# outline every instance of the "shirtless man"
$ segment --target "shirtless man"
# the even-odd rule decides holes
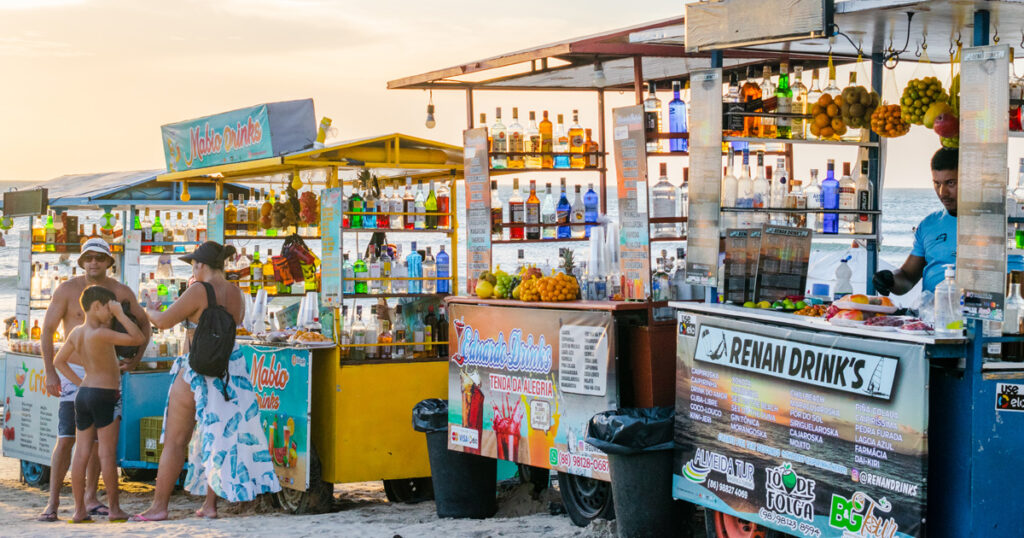
[[[53,336],[59,324],[63,326],[63,334],[67,335],[85,321],[85,314],[80,305],[79,300],[82,293],[88,286],[98,285],[108,289],[114,293],[118,302],[130,300],[131,311],[146,339],[136,356],[119,362],[121,371],[129,371],[136,367],[144,352],[151,333],[151,328],[148,318],[130,288],[107,276],[107,272],[114,262],[108,243],[95,237],[86,242],[78,259],[78,265],[86,274],[63,282],[54,292],[45,316],[41,336],[41,344],[46,380],[46,389],[49,394],[60,398],[58,421],[58,436],[51,459],[50,495],[48,504],[38,519],[42,521],[57,521],[61,490],[71,461],[72,448],[75,443],[75,421],[74,402],[78,388],[65,378],[59,376],[53,364],[54,355]],[[108,508],[99,502],[96,496],[100,467],[98,456],[94,450],[86,475],[85,504],[90,515],[108,515]],[[84,375],[79,358],[72,356],[68,361],[79,377]]]

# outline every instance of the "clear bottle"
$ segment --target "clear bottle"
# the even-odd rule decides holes
[[[366,351],[366,359],[372,360],[379,358],[379,347],[371,344],[376,344],[378,340],[378,325],[379,319],[377,313],[377,305],[370,305],[369,314],[366,319],[366,327],[363,338],[363,343],[367,345],[365,349]]]
[[[542,151],[540,131],[537,124],[535,111],[530,111],[529,116],[530,121],[525,133],[524,146],[527,153],[525,157],[525,168],[532,169],[539,169],[543,166],[540,152]]]
[[[419,294],[423,293],[423,280],[422,282],[423,273],[422,262],[423,258],[416,249],[417,243],[412,241],[410,253],[406,257],[407,278],[413,279],[408,281],[408,292],[412,294]]]
[[[554,134],[554,151],[556,154],[554,157],[554,168],[559,169],[566,169],[570,168],[570,156],[568,155],[570,148],[569,137],[564,125],[564,119],[562,114],[558,114],[556,128]]]
[[[414,199],[415,213],[414,229],[421,230],[426,229],[426,201],[427,197],[423,189],[422,181],[417,181],[417,191]]]
[[[393,183],[387,202],[387,210],[390,214],[388,218],[389,229],[396,230],[404,229],[405,218],[400,213],[404,212],[404,201],[399,191],[399,187],[398,183]]]
[[[540,207],[541,217],[541,221],[545,226],[541,229],[542,239],[555,239],[557,235],[556,218],[557,220],[555,201],[552,191],[552,187],[551,183],[546,183],[545,195]]]
[[[867,211],[872,209],[871,204],[872,187],[869,177],[869,160],[862,160],[859,174],[855,182],[856,196],[856,203],[858,209]],[[857,218],[854,224],[854,233],[861,234],[869,234],[873,231],[871,215],[865,213],[857,214]]]
[[[363,205],[362,228],[369,229],[376,229],[378,228],[376,216],[378,209],[378,200],[373,188],[372,186],[365,190]]]
[[[806,196],[806,208],[809,210],[807,214],[807,227],[816,232],[822,232],[823,228],[822,224],[823,220],[823,213],[813,211],[822,209],[822,190],[818,180],[819,173],[818,169],[810,169],[810,183],[804,191]]]
[[[424,344],[426,336],[425,333],[426,328],[423,322],[423,316],[421,311],[417,310],[412,317],[412,324],[410,328],[412,335],[412,340],[416,344],[412,347],[413,357],[416,358],[425,358],[425,349]]]
[[[847,295],[853,292],[851,280],[852,276],[852,270],[849,265],[850,255],[840,260],[840,263],[837,267],[834,274],[836,283],[833,292],[833,299],[838,300]]]
[[[767,207],[770,201],[770,188],[771,186],[766,174],[764,160],[764,152],[758,149],[757,156],[756,176],[752,181],[752,208],[757,209],[763,209]],[[754,222],[758,224],[762,223],[767,215],[766,213],[759,211],[754,214]]]
[[[531,240],[540,240],[541,234],[539,224],[541,220],[541,216],[540,201],[536,194],[536,180],[530,180],[530,186],[529,195],[525,202],[525,223],[527,224],[526,231],[526,239]]]
[[[671,218],[676,216],[677,206],[676,188],[670,183],[667,177],[667,163],[663,162],[659,164],[659,179],[651,188],[651,218]],[[678,234],[676,225],[672,223],[655,223],[653,227],[652,237],[674,237]]]
[[[725,103],[739,103],[743,102],[738,81],[738,76],[735,72],[731,72],[729,80],[729,85],[723,98]],[[747,124],[746,120],[751,118],[744,118],[743,123],[744,129],[736,129],[723,125],[723,135],[736,137],[749,135],[750,131],[746,129]],[[729,143],[723,143],[724,148],[728,151]]]
[[[749,157],[749,150],[744,149],[742,162],[741,173],[737,181],[737,196],[736,198],[737,206],[745,209],[749,209],[753,207],[753,180],[751,176]],[[739,226],[743,228],[750,228],[753,224],[753,214],[748,210],[738,214],[739,220]]]
[[[649,94],[643,103],[643,107],[645,120],[645,133],[648,139],[646,145],[648,153],[657,153],[662,151],[661,139],[652,137],[661,133],[661,102],[656,95],[656,87],[654,81],[648,81]]]
[[[807,199],[802,186],[802,181],[793,178],[790,182],[790,190],[785,199],[785,207],[788,209],[807,209]],[[792,212],[787,214],[787,225],[793,227],[805,227],[807,224],[807,216],[806,212]]]
[[[402,305],[395,306],[395,316],[393,334],[393,342],[398,345],[393,346],[392,357],[395,359],[401,359],[406,358],[411,349],[404,345],[407,340],[407,332],[405,320],[402,310]]]
[[[856,184],[851,175],[851,163],[843,162],[843,174],[839,181],[839,209],[848,210],[853,210],[857,209],[857,203]],[[854,225],[857,218],[857,214],[849,213],[841,215],[840,226],[841,233],[853,233]]]
[[[436,261],[432,253],[432,249],[428,246],[422,263],[423,281],[423,293],[430,294],[436,293],[437,287],[437,268]]]
[[[826,178],[822,183],[821,190],[821,201],[823,209],[839,209],[839,183],[835,176],[835,164],[834,159],[828,159]],[[828,234],[835,234],[839,233],[839,219],[837,213],[824,213],[822,217],[823,227],[823,233]]]
[[[367,273],[367,277],[371,279],[368,283],[368,292],[372,294],[376,294],[381,292],[381,278],[382,274],[381,263],[376,251],[376,246],[372,244],[368,246]]]
[[[378,348],[378,357],[381,359],[389,359],[393,358],[393,348],[390,344],[394,343],[394,339],[389,320],[381,320],[380,324],[381,329],[377,337],[377,343],[381,345]]]
[[[578,119],[579,113],[574,108],[573,113],[573,124],[569,127],[568,136],[569,140],[570,164],[571,168],[576,169],[583,169],[587,166],[587,161],[584,154],[586,151],[586,140],[584,130],[580,124]]]
[[[392,285],[393,293],[400,294],[409,292],[409,281],[404,279],[408,278],[408,267],[406,262],[401,257],[401,253],[397,251],[392,263]]]
[[[354,290],[354,294],[365,294],[369,293],[369,283],[365,280],[369,275],[368,267],[365,261],[361,256],[357,256],[357,258],[353,265],[354,277],[357,279],[364,279],[355,281]]]
[[[772,74],[772,68],[768,65],[764,65],[762,73],[763,76],[760,85],[762,99],[775,94],[775,85],[771,82]],[[777,127],[775,118],[765,117],[761,119],[761,124],[759,134],[760,138],[775,138],[777,135]],[[768,110],[766,106],[765,108],[761,109],[765,112],[774,112],[774,110]]]
[[[668,103],[669,123],[669,129],[671,133],[687,133],[687,105],[680,95],[681,89],[681,85],[680,81],[673,81],[673,99]],[[669,146],[671,152],[688,152],[688,139],[682,138],[674,138],[670,140]]]
[[[962,336],[963,320],[960,308],[960,293],[955,281],[955,266],[949,263],[945,268],[945,279],[936,286],[934,291],[935,311],[935,322],[934,327],[937,335],[948,336]]]
[[[684,218],[688,218],[688,191],[689,169],[688,167],[683,167],[683,180],[679,187],[677,195],[677,204],[678,202],[677,216]],[[681,236],[685,237],[687,233],[687,222],[681,222],[680,228]]]
[[[571,208],[570,215],[570,224],[581,224],[585,223],[586,212],[585,207],[581,193],[581,189],[580,185],[574,185],[575,195]],[[579,239],[586,237],[585,227],[581,226],[571,226],[572,237]]]
[[[436,213],[439,211],[434,179],[429,182],[429,189],[424,202],[424,208],[427,214],[425,217],[425,229],[437,229],[438,225],[438,215],[430,215],[430,213]]]
[[[1004,320],[1002,326],[1002,336],[1021,336],[1024,332],[1022,324],[1024,320],[1024,299],[1021,295],[1022,273],[1018,271],[1012,271],[1010,279],[1010,290],[1004,305]],[[1012,362],[1019,362],[1024,361],[1024,342],[1007,342],[1002,347],[1002,360]]]
[[[817,68],[812,71],[812,79],[810,88],[807,95],[807,113],[810,113],[810,109],[820,98],[823,94],[819,84],[819,72]]]
[[[748,66],[746,73],[746,80],[739,90],[741,103],[750,103],[762,100],[762,91],[761,87],[757,82],[754,75],[754,67]],[[744,128],[741,135],[745,137],[756,137],[760,136],[761,128],[761,118],[756,116],[748,116],[743,119]],[[749,112],[759,112],[763,111],[763,107],[758,107]],[[750,107],[754,105],[746,105]]]
[[[491,180],[491,203],[490,207],[491,237],[492,241],[503,239],[503,209],[504,205],[499,195],[497,183],[497,180]]]
[[[357,304],[354,320],[351,329],[351,342],[353,346],[350,356],[352,360],[364,360],[366,357],[366,348],[362,347],[366,342],[366,326],[363,320],[362,313],[362,306]]]
[[[776,111],[780,114],[788,114],[792,112],[792,108],[793,92],[789,82],[788,63],[781,63],[778,82],[775,91],[775,96],[777,100],[777,107]],[[792,123],[790,118],[786,117],[780,117],[776,120],[777,132],[777,138],[786,139],[792,139]]]
[[[802,83],[803,66],[795,66],[793,79],[794,81],[792,88],[793,99],[791,111],[796,114],[808,114],[810,110],[808,106],[808,88]],[[791,123],[791,134],[793,139],[805,139],[806,125],[806,121],[802,118],[794,118]]]
[[[836,71],[834,65],[829,68],[829,77],[828,84],[822,92],[831,95],[833,99],[841,94],[841,90],[838,86],[836,82]]]
[[[585,222],[589,224],[595,224],[598,222],[599,214],[599,196],[595,190],[593,183],[589,183],[587,192],[584,195]],[[585,237],[589,239],[592,227],[589,225],[585,227]]]
[[[390,229],[391,193],[390,185],[386,183],[381,182],[379,191],[380,195],[376,202],[375,212],[376,226],[377,229]],[[318,226],[310,225],[300,232],[301,235],[313,236],[319,235]]]
[[[663,301],[672,300],[671,283],[669,275],[666,270],[667,258],[667,250],[661,250],[661,257],[657,258],[654,271],[651,282],[651,299],[654,301]]]
[[[558,203],[556,207],[556,222],[560,225],[557,229],[557,239],[567,239],[572,237],[572,232],[570,227],[572,207],[567,198],[566,182],[566,178],[562,177],[560,180],[560,195]]]
[[[730,151],[728,167],[722,182],[722,196],[721,207],[732,208],[738,207],[738,175],[735,162],[736,158],[735,152]],[[722,213],[723,228],[736,228],[738,222],[736,213]]]
[[[343,255],[343,278],[342,291],[343,295],[350,295],[355,293],[355,282],[351,279],[355,278],[354,267],[349,258],[348,252]]]
[[[495,123],[490,127],[491,147],[491,169],[504,169],[508,168],[508,162],[507,153],[508,149],[507,130],[501,119],[501,108],[497,106]]]
[[[525,166],[523,151],[524,153],[524,129],[518,120],[518,107],[513,107],[512,118],[512,122],[508,127],[508,150],[510,154],[508,157],[508,168],[513,169],[521,169]]]
[[[785,208],[786,204],[786,197],[789,191],[788,178],[784,157],[778,157],[776,162],[775,175],[771,183],[771,191],[770,200],[768,206],[772,208]],[[788,224],[787,214],[783,213],[772,213],[771,218],[771,224],[784,226]]]
[[[524,239],[525,235],[524,228],[521,224],[525,223],[525,202],[520,193],[518,178],[513,178],[513,189],[510,197],[508,201],[508,212],[509,222],[514,225],[509,230],[509,237],[512,239]]]
[[[450,199],[450,190],[448,185],[448,181],[442,181],[436,193],[437,206],[436,211],[443,214],[437,217],[436,228],[447,229],[450,227],[450,215],[451,210]]]
[[[552,123],[548,118],[548,112],[546,109],[543,113],[543,117],[539,127],[541,142],[541,150],[542,168],[549,169],[554,168],[554,159],[552,153],[554,150],[554,143]]]
[[[440,245],[438,253],[436,257],[436,275],[439,280],[436,281],[436,292],[444,294],[451,293],[451,285],[450,280],[445,280],[451,277],[450,258],[445,249],[445,245]]]

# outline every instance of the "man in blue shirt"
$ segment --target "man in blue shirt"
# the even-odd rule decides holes
[[[956,264],[957,225],[958,150],[953,148],[941,148],[931,158],[931,168],[934,188],[944,208],[928,215],[917,228],[912,251],[901,268],[895,272],[887,270],[877,272],[872,279],[877,293],[884,295],[894,294],[902,295],[908,292],[923,278],[922,290],[932,292],[944,278],[945,264]]]

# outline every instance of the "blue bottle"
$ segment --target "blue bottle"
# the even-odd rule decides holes
[[[568,224],[570,220],[571,206],[567,198],[565,178],[561,178],[561,194],[556,209],[556,222],[559,224]],[[571,227],[567,226],[558,226],[557,231],[557,239],[567,239],[571,238]]]
[[[669,129],[671,133],[687,133],[687,104],[680,98],[681,83],[678,81],[673,81],[673,88],[674,98],[668,103],[669,111]],[[673,152],[684,152],[688,151],[688,140],[674,138],[670,140],[670,150]]]
[[[599,206],[599,195],[594,191],[592,182],[588,186],[588,190],[584,195],[585,223],[597,223]],[[592,226],[589,225],[585,227],[585,237],[589,239]]]
[[[422,256],[418,253],[416,241],[411,243],[411,250],[406,259],[408,270],[407,278],[422,278]],[[408,280],[408,292],[411,294],[418,294],[422,293],[423,287],[423,280]]]
[[[839,183],[835,176],[835,163],[833,159],[829,159],[827,165],[827,175],[825,180],[821,183],[822,201],[822,209],[839,209]],[[838,234],[838,214],[834,213],[824,213],[823,218],[823,232],[826,234]]]
[[[445,250],[445,246],[441,244],[440,250],[436,256],[436,271],[438,279],[448,278],[450,275],[450,258]],[[438,293],[450,293],[450,282],[446,280],[438,280],[436,283],[436,289]]]

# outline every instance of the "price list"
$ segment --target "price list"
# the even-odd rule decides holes
[[[559,351],[558,374],[559,387],[563,392],[588,395],[605,395],[607,388],[607,370],[609,355],[607,331],[604,326],[562,325],[559,335]]]
[[[467,220],[466,228],[467,276],[467,293],[473,294],[476,286],[476,276],[482,272],[490,270],[491,259],[490,254],[491,244],[489,178],[489,159],[486,127],[464,130],[464,163],[466,214]]]
[[[690,178],[687,234],[686,283],[716,287],[720,244],[719,228],[721,190],[721,174],[722,76],[721,69],[695,70],[691,75],[690,142]]]
[[[342,188],[330,188],[323,191],[320,198],[321,232],[321,245],[322,249],[321,266],[321,303],[325,306],[338,308],[342,306],[342,265],[341,261],[342,197]]]

